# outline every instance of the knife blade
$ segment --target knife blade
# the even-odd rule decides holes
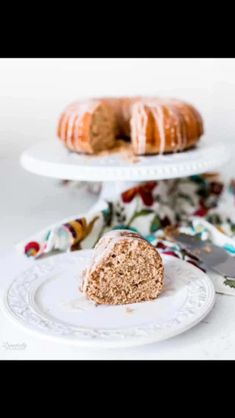
[[[224,249],[213,244],[209,240],[202,241],[199,237],[177,232],[171,232],[171,237],[182,247],[187,250],[193,255],[199,259],[208,268],[224,276],[235,280],[235,257],[231,256]]]

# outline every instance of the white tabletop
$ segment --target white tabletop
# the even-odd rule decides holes
[[[234,296],[217,295],[215,305],[211,313],[198,325],[189,331],[181,335],[164,342],[127,349],[90,349],[76,348],[63,343],[48,341],[45,337],[32,334],[21,326],[8,320],[2,312],[0,312],[0,359],[7,359],[235,359],[235,330],[234,326],[235,306],[235,300]],[[41,177],[28,173],[21,168],[18,161],[20,152],[32,142],[28,139],[16,144],[9,134],[6,141],[2,142],[0,158],[0,188],[1,194],[0,217],[0,296],[2,295],[5,285],[15,273],[15,266],[9,264],[9,258],[14,250],[14,244],[30,235],[54,222],[70,215],[86,211],[96,200],[96,195],[88,194],[84,187],[80,189],[59,186],[57,180]],[[232,173],[232,162],[226,169],[227,173]]]

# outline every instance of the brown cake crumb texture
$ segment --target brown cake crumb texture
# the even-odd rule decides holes
[[[97,252],[94,256],[91,267],[87,269],[84,279],[83,286],[83,290],[86,294],[88,298],[94,301],[98,304],[127,304],[152,300],[158,297],[162,289],[163,283],[163,275],[164,271],[161,256],[153,246],[137,234],[127,233],[122,233],[119,238],[110,236],[104,237],[99,242],[95,251]]]
[[[90,126],[91,148],[92,150],[96,150],[97,153],[103,150],[107,150],[111,148],[115,145],[115,139],[114,135],[115,129],[115,122],[114,115],[112,109],[105,105],[99,105],[95,111],[92,118],[92,122]]]

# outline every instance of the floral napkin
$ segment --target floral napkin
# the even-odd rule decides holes
[[[110,229],[128,229],[138,232],[162,253],[171,255],[185,260],[195,265],[199,268],[202,268],[195,257],[168,239],[168,232],[171,227],[178,228],[179,231],[199,235],[201,239],[209,239],[215,244],[224,247],[231,255],[235,254],[235,180],[231,180],[228,184],[223,182],[217,173],[202,174],[184,178],[171,180],[151,181],[143,183],[123,192],[116,201],[103,202],[103,209],[85,216],[81,216],[63,224],[55,225],[47,230],[35,235],[32,240],[22,243],[17,247],[19,251],[29,257],[39,258],[46,254],[53,254],[57,251],[69,251],[92,248],[103,234]],[[210,271],[208,273],[214,282],[217,292],[235,295],[235,281],[227,279]]]

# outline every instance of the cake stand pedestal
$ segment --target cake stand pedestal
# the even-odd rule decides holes
[[[105,156],[93,156],[77,154],[69,151],[64,146],[58,139],[39,142],[34,146],[23,152],[21,156],[21,163],[24,168],[29,171],[36,174],[61,179],[97,182],[102,182],[102,187],[99,201],[109,200],[113,200],[123,191],[142,181],[168,179],[178,178],[202,173],[215,170],[226,163],[230,158],[230,154],[228,147],[221,143],[207,144],[204,139],[196,148],[184,152],[157,156],[144,156],[138,157],[133,160],[128,153],[115,153]]]

